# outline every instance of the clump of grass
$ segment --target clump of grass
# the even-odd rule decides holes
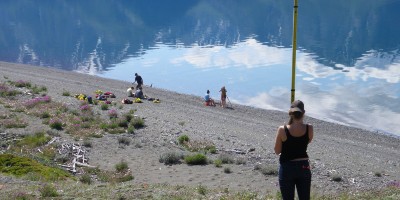
[[[54,186],[48,184],[44,185],[41,189],[40,187],[39,191],[42,197],[55,197],[59,196],[59,195],[56,188]]]
[[[84,140],[82,145],[85,147],[90,148],[92,147],[92,142],[90,140],[86,139]]]
[[[51,138],[48,136],[46,136],[44,132],[38,132],[33,135],[28,135],[26,136],[21,140],[17,143],[17,146],[21,146],[19,147],[25,146],[29,148],[33,148],[45,145],[46,143],[50,141]]]
[[[91,176],[89,174],[85,174],[81,176],[79,180],[81,181],[79,182],[83,182],[82,183],[90,185],[92,182]]]
[[[223,164],[233,164],[235,161],[233,156],[229,154],[225,153],[223,153],[219,155],[219,159],[221,160]]]
[[[127,131],[128,134],[134,134],[135,132],[135,128],[132,126],[128,126]]]
[[[0,154],[0,163],[3,163],[0,166],[0,172],[2,173],[14,175],[19,177],[29,175],[27,174],[32,174],[44,180],[53,181],[60,180],[64,180],[70,176],[68,173],[60,169],[46,166],[41,164],[36,161],[29,158],[25,157],[16,156],[11,154]]]
[[[342,177],[340,175],[336,174],[335,174],[331,176],[331,181],[337,182],[341,182],[342,181]]]
[[[63,91],[62,96],[70,96],[70,92],[68,91]]]
[[[130,124],[136,129],[143,128],[145,125],[145,123],[143,119],[139,117],[135,117],[131,120]]]
[[[206,195],[207,191],[207,188],[205,186],[201,185],[200,184],[197,188],[197,192],[202,195]]]
[[[192,165],[203,165],[207,164],[207,157],[203,154],[198,153],[200,154],[189,155],[185,156],[184,159],[187,164]]]
[[[127,162],[122,160],[123,161],[121,161],[115,165],[115,168],[117,172],[126,172],[129,168]]]
[[[42,114],[41,112],[39,117],[43,119],[48,118],[51,116],[49,112],[47,111],[43,111]]]
[[[178,164],[182,162],[180,161],[183,157],[183,155],[179,153],[175,152],[167,152],[160,155],[159,161],[160,163],[164,163],[165,165],[169,165]]]
[[[101,105],[101,110],[108,110],[109,109],[109,105],[104,103],[102,104]]]
[[[128,146],[129,144],[130,146],[131,139],[127,137],[119,137],[118,139],[118,143],[124,145]]]
[[[5,119],[1,121],[0,120],[0,125],[4,126],[6,128],[23,128],[27,127],[28,123],[19,118],[13,118],[11,119]]]
[[[108,115],[110,119],[113,119],[118,117],[118,112],[114,109],[108,111]]]
[[[27,88],[31,87],[31,83],[27,81],[19,80],[15,82],[10,81],[12,82],[9,82],[16,87],[21,87],[19,88],[23,87],[27,87]]]
[[[50,128],[58,130],[62,130],[63,128],[63,124],[61,120],[62,119],[55,118],[53,118],[49,120],[49,124]]]
[[[253,168],[258,171],[259,171],[264,175],[276,175],[274,176],[278,175],[278,167],[275,165],[257,165]]]
[[[223,165],[222,160],[218,159],[217,159],[213,161],[215,162],[214,163],[215,167],[219,168],[222,167],[222,163]]]
[[[225,167],[224,169],[224,173],[227,173],[228,174],[232,173],[231,169],[229,167]]]
[[[246,158],[240,157],[236,159],[235,163],[238,165],[242,165],[246,164],[247,161]]]
[[[182,145],[182,144],[186,144],[184,143],[189,142],[189,136],[185,135],[182,135],[178,137],[178,143]]]
[[[8,86],[4,84],[0,84],[0,95],[1,97],[5,97],[16,96],[17,94],[21,94],[21,92],[16,90],[11,90],[7,87]]]
[[[382,173],[380,172],[376,172],[373,174],[377,177],[382,177]]]
[[[37,85],[33,85],[35,86],[29,87],[31,89],[32,93],[37,94],[39,94],[41,92],[46,92],[47,90],[47,88],[45,86],[39,87]]]

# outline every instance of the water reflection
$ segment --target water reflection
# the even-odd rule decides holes
[[[262,108],[284,110],[288,107],[290,89],[292,12],[292,1],[259,0],[249,1],[177,0],[172,3],[163,0],[143,1],[120,1],[116,0],[100,1],[55,1],[33,2],[29,0],[11,1],[0,1],[1,11],[0,16],[0,60],[61,68],[96,75],[131,81],[135,72],[142,74],[146,84],[190,94],[201,95],[209,88],[214,96],[222,85],[227,85],[231,101]],[[300,3],[299,11],[297,77],[297,97],[307,102],[309,114],[316,117],[365,128],[382,130],[400,135],[396,128],[400,114],[400,54],[399,50],[400,38],[400,26],[394,26],[393,19],[399,19],[400,1],[392,0],[343,1],[317,1],[305,0]]]

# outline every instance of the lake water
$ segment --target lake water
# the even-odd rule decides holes
[[[209,89],[213,98],[218,98],[220,86],[227,86],[229,101],[261,108],[287,111],[290,103],[292,49],[293,1],[259,0],[182,0],[166,1],[162,0],[142,1],[90,0],[83,1],[73,0],[36,1],[26,0],[12,1],[0,1],[0,60],[4,61],[52,67],[132,82],[137,71],[144,79],[146,85],[201,96]],[[400,11],[400,0],[352,0],[322,1],[300,0],[298,14],[296,81],[296,99],[304,100],[308,116],[371,130],[399,135],[400,113]]]

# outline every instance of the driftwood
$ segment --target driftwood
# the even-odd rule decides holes
[[[71,172],[76,173],[77,171],[77,166],[95,168],[95,166],[92,166],[87,163],[88,161],[88,157],[86,156],[87,150],[82,145],[73,143],[63,143],[58,150],[58,154],[66,156],[70,161],[66,163],[68,164],[60,165],[64,168]]]

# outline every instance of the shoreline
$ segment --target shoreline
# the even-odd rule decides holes
[[[277,128],[288,120],[287,113],[281,111],[269,110],[238,104],[233,104],[234,109],[223,109],[219,107],[205,107],[201,97],[145,86],[144,91],[149,97],[160,98],[161,104],[155,104],[147,101],[141,104],[124,105],[120,112],[132,109],[137,109],[136,114],[144,118],[146,122],[146,127],[137,131],[134,135],[122,134],[143,146],[139,148],[131,145],[121,149],[117,142],[119,135],[106,134],[101,138],[92,138],[93,144],[89,156],[91,165],[98,166],[102,169],[112,169],[117,162],[124,159],[132,169],[135,177],[132,184],[159,183],[190,185],[195,186],[201,184],[211,188],[227,187],[236,190],[254,190],[262,193],[267,190],[278,191],[276,176],[266,176],[254,169],[256,165],[261,164],[277,167],[279,157],[274,154],[273,149],[274,141]],[[309,152],[313,176],[312,189],[324,194],[342,191],[361,191],[381,188],[391,181],[400,181],[400,137],[393,136],[321,120],[306,116],[305,122],[313,124],[315,133],[314,140],[309,146]],[[6,77],[14,81],[23,80],[48,87],[48,94],[56,101],[66,102],[70,105],[80,104],[75,98],[61,96],[62,91],[68,91],[72,94],[81,93],[91,94],[98,89],[115,93],[117,97],[116,103],[126,96],[125,92],[131,83],[107,78],[49,68],[10,63],[0,62],[1,77],[0,81],[4,82]],[[216,167],[211,164],[203,166],[190,166],[183,164],[168,166],[160,163],[158,159],[163,152],[182,151],[175,143],[180,135],[188,135],[192,140],[210,141],[217,147],[219,154],[209,156],[214,159],[224,152],[228,153],[234,150],[242,150],[244,154],[232,154],[237,159],[243,159],[247,161],[243,164],[228,164],[233,173],[225,174],[222,169]],[[331,180],[333,176],[342,176],[342,182],[336,182]],[[377,173],[385,174],[380,177],[373,175]],[[28,129],[20,132],[27,132],[32,131]],[[66,134],[65,139],[70,139]]]

